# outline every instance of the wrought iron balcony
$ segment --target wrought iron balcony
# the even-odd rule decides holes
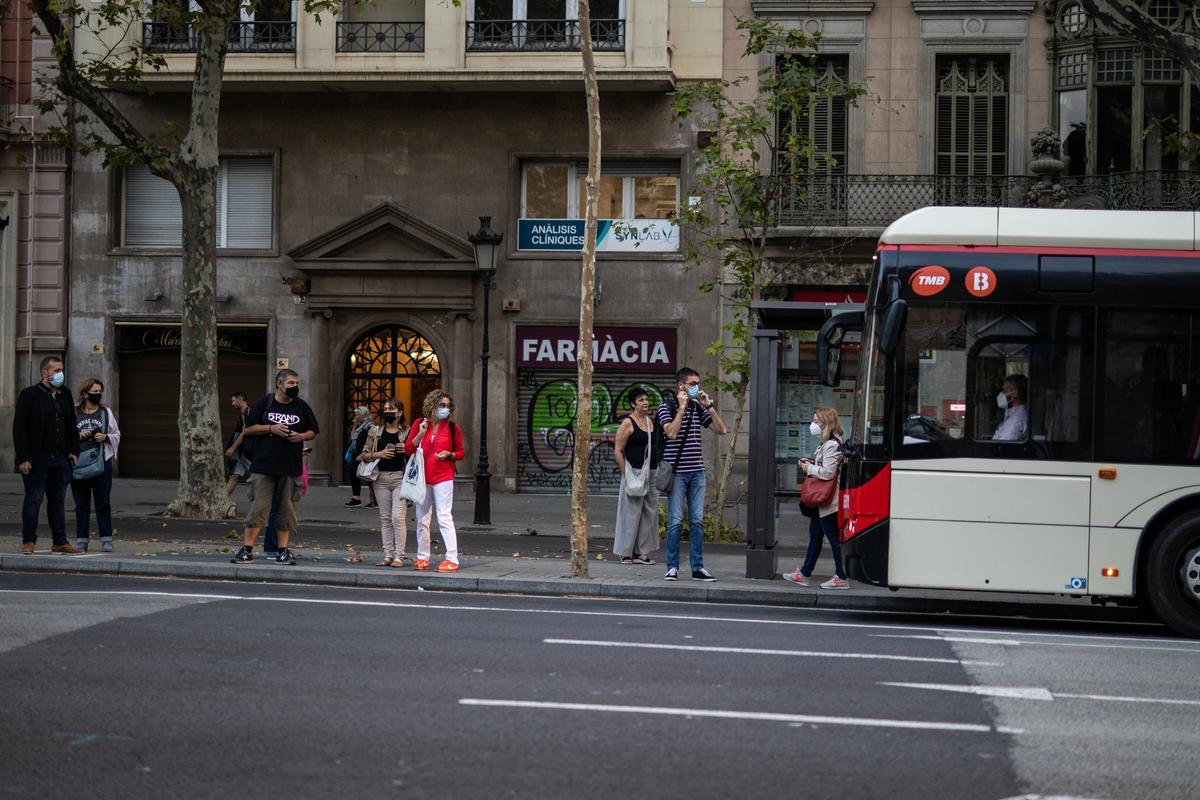
[[[467,23],[467,50],[472,51],[504,52],[523,51],[579,51],[581,47],[581,32],[579,20],[472,20]],[[620,51],[625,50],[625,20],[591,20],[591,31],[594,51]]]
[[[425,26],[423,22],[399,22],[357,21],[357,22],[337,22],[337,52],[373,53],[424,52]]]
[[[231,24],[228,33],[228,52],[235,53],[296,52],[296,23],[292,21],[240,21]],[[197,50],[198,38],[196,32],[190,25],[179,25],[158,21],[143,21],[143,44],[147,52],[162,53],[193,53]]]
[[[1039,178],[1032,176],[853,175],[804,175],[783,176],[782,196],[777,213],[779,226],[886,226],[905,213],[927,206],[992,206],[1019,207],[1037,206],[1036,195],[1031,194]],[[1058,197],[1078,206],[1124,210],[1200,210],[1200,172],[1160,171],[1087,176],[1062,176],[1057,181],[1062,191]]]

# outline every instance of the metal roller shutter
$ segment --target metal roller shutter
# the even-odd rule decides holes
[[[517,470],[517,486],[520,491],[554,493],[564,493],[570,491],[577,396],[574,371],[554,370],[535,371],[523,370],[518,373]],[[618,416],[629,408],[628,392],[639,385],[650,391],[652,409],[656,409],[673,384],[674,373],[618,372],[599,372],[594,375],[592,429],[588,474],[589,493],[614,494],[619,490],[620,475],[616,467],[613,452]]]

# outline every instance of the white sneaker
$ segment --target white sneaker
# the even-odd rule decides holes
[[[828,580],[820,584],[820,587],[824,589],[834,589],[843,590],[849,588],[847,581],[840,578],[835,575]]]
[[[783,579],[799,586],[805,587],[809,586],[808,578],[802,574],[801,570],[797,569],[795,571],[783,574]]]
[[[669,568],[664,576],[664,580],[669,581],[678,581],[678,568]]]

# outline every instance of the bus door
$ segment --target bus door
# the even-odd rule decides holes
[[[1091,309],[965,303],[910,305],[902,346],[896,352],[900,421],[892,468],[889,585],[1033,592],[1087,592],[1092,465],[1074,459],[1086,450],[1090,405]]]

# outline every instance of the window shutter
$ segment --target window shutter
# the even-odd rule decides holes
[[[1007,172],[1008,105],[1007,82],[1007,62],[1000,58],[948,57],[939,60],[936,105],[936,169],[938,174],[956,176],[1000,176]]]
[[[274,169],[273,159],[269,157],[256,157],[244,158],[237,157],[226,160],[222,174],[226,176],[225,185],[225,209],[224,220],[225,248],[268,249],[273,246],[273,203]]]
[[[122,246],[176,248],[182,246],[181,207],[177,190],[171,183],[150,173],[146,166],[132,166],[125,169],[124,206]]]

